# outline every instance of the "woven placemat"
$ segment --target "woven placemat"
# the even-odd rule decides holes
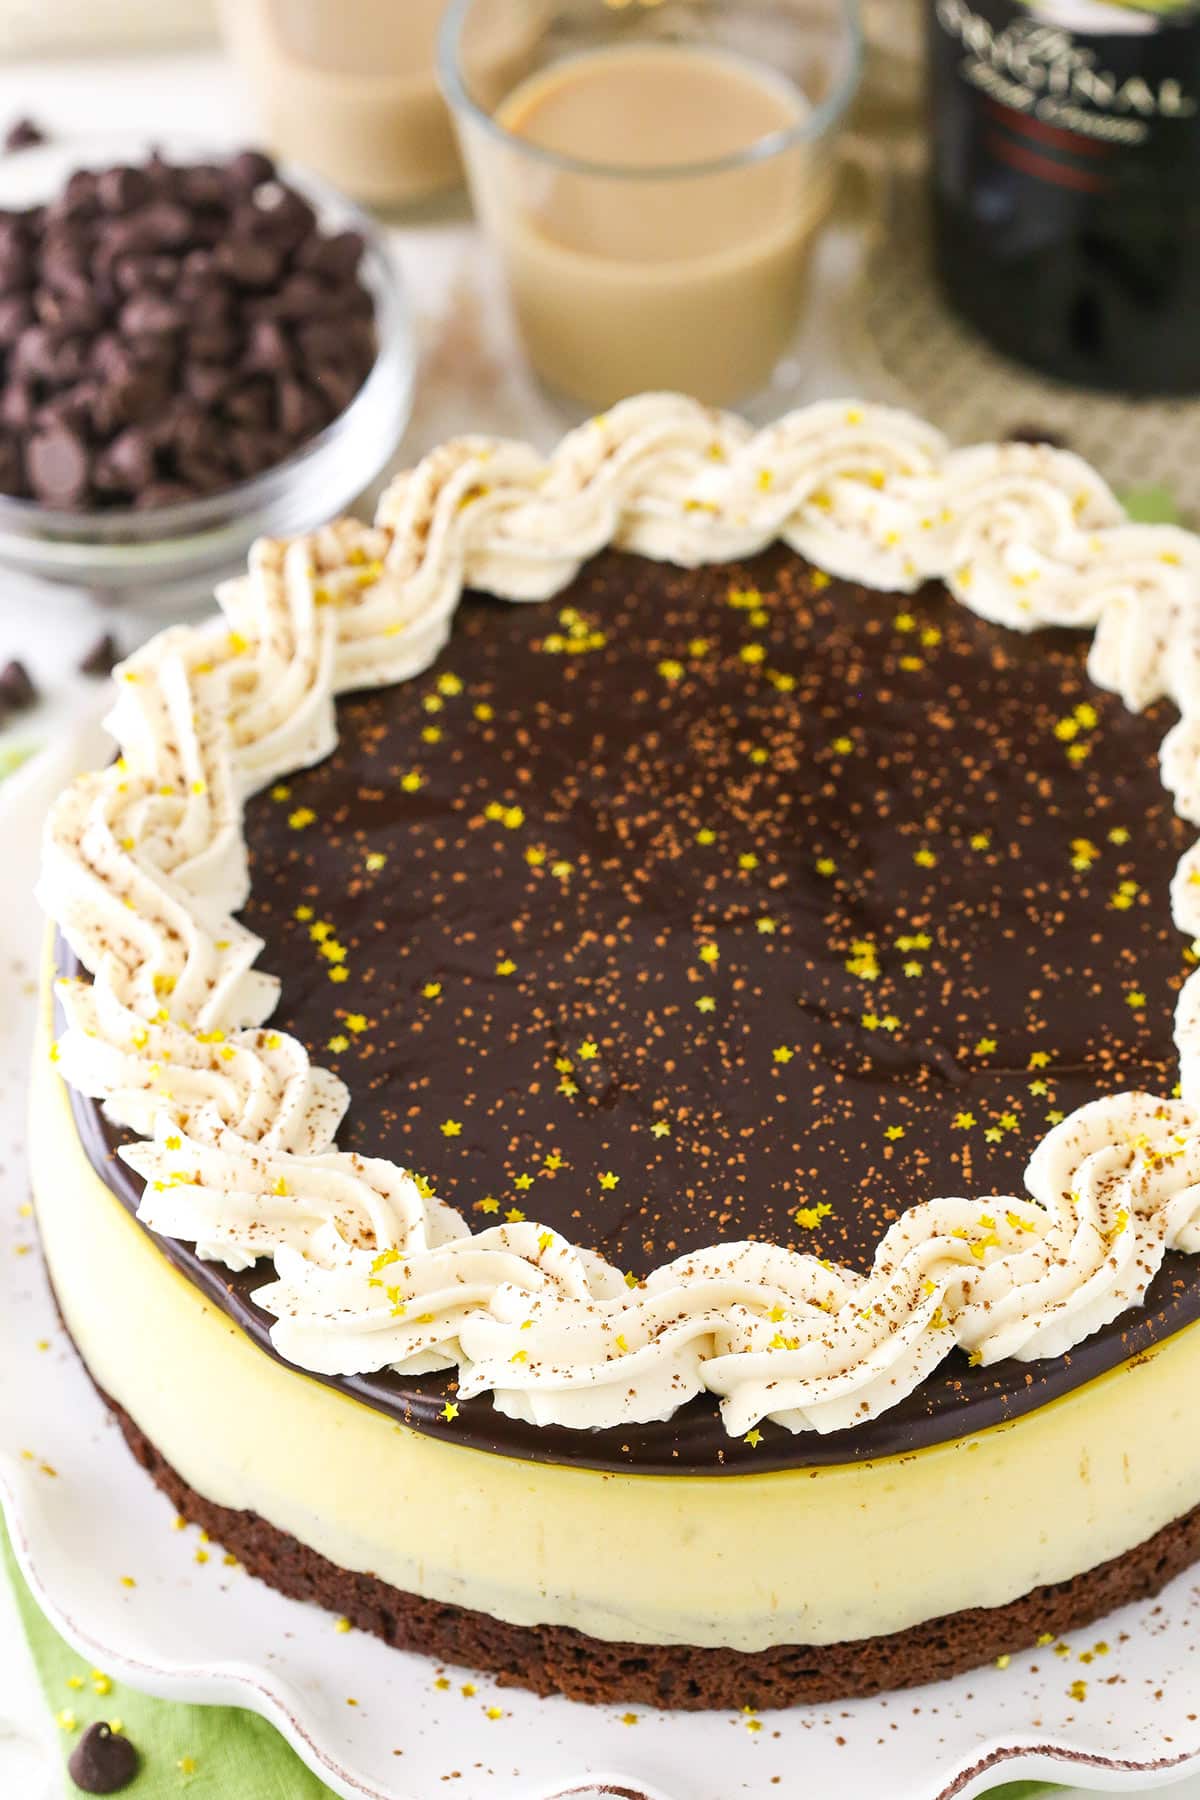
[[[1200,522],[1200,399],[1136,401],[1057,385],[1003,358],[949,312],[933,280],[927,181],[918,169],[896,174],[883,200],[883,216],[873,247],[866,258],[858,304],[847,313],[845,359],[859,374],[861,388],[913,409],[959,444],[991,440],[1028,426],[1052,434],[1091,462],[1122,494],[1161,486],[1170,492],[1181,515],[1190,523]]]

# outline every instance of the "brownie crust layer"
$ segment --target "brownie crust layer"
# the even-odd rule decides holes
[[[521,1627],[473,1610],[405,1593],[368,1574],[344,1570],[252,1511],[228,1509],[202,1498],[163,1457],[125,1410],[99,1389],[135,1457],[179,1512],[232,1552],[248,1572],[291,1598],[315,1603],[397,1648],[495,1675],[500,1684],[592,1704],[641,1705],[677,1710],[765,1709],[857,1698],[949,1678],[1034,1643],[1045,1634],[1065,1635],[1128,1603],[1152,1597],[1200,1557],[1200,1505],[1125,1554],[1065,1582],[1044,1586],[1002,1607],[966,1609],[889,1635],[819,1646],[777,1646],[754,1654],[725,1649],[609,1642],[563,1626]]]

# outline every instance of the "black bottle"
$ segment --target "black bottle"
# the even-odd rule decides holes
[[[1053,377],[1082,386],[1139,394],[1200,394],[1200,0],[928,0],[935,253],[938,274],[951,304],[999,349]]]

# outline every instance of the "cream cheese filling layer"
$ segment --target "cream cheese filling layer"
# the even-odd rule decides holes
[[[404,1591],[486,1612],[516,1625],[569,1625],[600,1639],[760,1650],[775,1644],[822,1644],[890,1633],[965,1607],[996,1607],[1128,1551],[1200,1502],[1200,1435],[1193,1430],[1191,1398],[1200,1386],[1200,1324],[1187,1328],[1144,1357],[1011,1424],[901,1458],[758,1475],[704,1477],[623,1475],[491,1455],[424,1436],[266,1356],[177,1272],[94,1172],[77,1135],[66,1089],[49,1060],[50,996],[47,983],[31,1096],[30,1142],[36,1203],[46,1257],[65,1321],[91,1373],[193,1489],[222,1507],[250,1509],[343,1568],[371,1573]]]

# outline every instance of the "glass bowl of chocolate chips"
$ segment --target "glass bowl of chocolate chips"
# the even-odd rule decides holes
[[[87,589],[101,597],[182,605],[198,600],[242,563],[255,537],[296,535],[353,506],[388,468],[409,416],[415,361],[413,330],[400,279],[375,227],[350,201],[305,173],[281,169],[255,149],[219,157],[106,139],[32,145],[0,163],[0,566],[31,580]]]

